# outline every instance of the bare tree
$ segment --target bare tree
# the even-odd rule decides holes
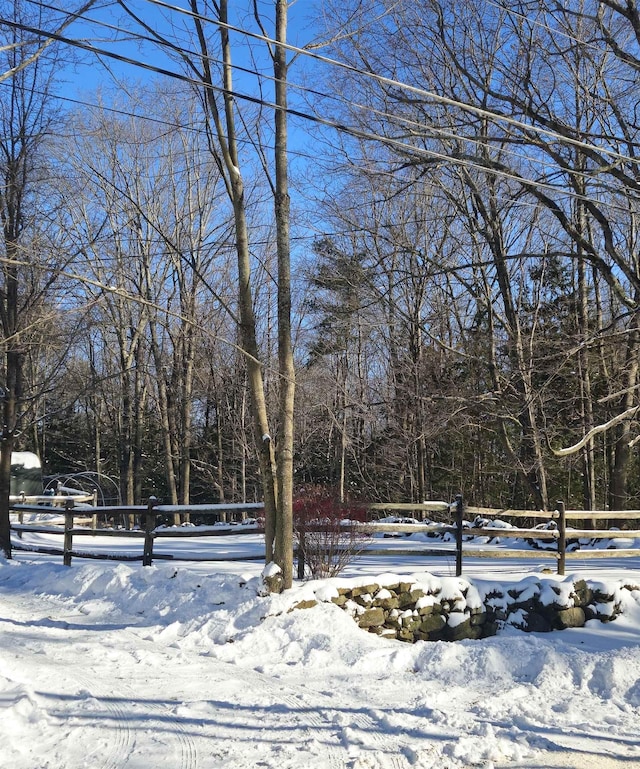
[[[83,178],[84,195],[69,200],[79,241],[90,239],[97,227],[102,237],[93,246],[87,245],[83,274],[96,283],[95,296],[105,313],[104,337],[115,337],[119,356],[122,398],[118,427],[120,434],[122,497],[132,503],[138,493],[145,403],[153,404],[157,415],[165,480],[162,492],[172,504],[189,502],[193,427],[192,411],[198,338],[213,318],[213,305],[207,310],[205,299],[213,293],[219,300],[217,313],[232,305],[222,286],[220,265],[228,257],[230,232],[227,210],[220,211],[219,172],[203,142],[204,132],[191,129],[195,119],[193,99],[177,92],[152,90],[146,95],[139,91],[135,102],[120,105],[131,113],[137,108],[147,116],[158,115],[154,121],[135,117],[115,119],[105,110],[78,116],[76,151],[72,153],[76,179]]]
[[[0,23],[7,21],[17,34],[15,38],[6,41],[0,48],[0,53],[8,53],[12,58],[7,69],[0,73],[0,83],[12,78],[23,70],[36,63],[38,59],[48,53],[48,49],[55,44],[57,38],[75,21],[96,4],[97,0],[89,0],[74,11],[66,10],[58,13],[56,18],[48,19],[47,24],[54,24],[53,36],[41,32],[39,23],[42,17],[36,19],[28,17],[24,12],[26,7],[24,2],[13,2],[13,12],[3,8],[1,12],[5,18],[0,18]]]
[[[263,372],[263,357],[259,346],[255,313],[250,229],[239,131],[244,119],[235,96],[233,79],[234,63],[229,21],[229,0],[216,3],[190,0],[190,15],[198,56],[191,56],[171,40],[160,35],[123,2],[132,20],[146,29],[166,51],[171,52],[183,63],[189,75],[199,86],[211,150],[222,175],[233,213],[236,244],[240,343],[245,354],[256,447],[258,453],[263,486],[266,520],[266,560],[275,562],[282,571],[284,588],[290,586],[293,574],[292,494],[293,484],[293,433],[294,373],[290,323],[291,301],[289,252],[289,198],[287,172],[287,62],[286,39],[288,5],[281,0],[274,2],[274,32],[269,47],[274,72],[275,146],[272,165],[268,163],[263,148],[257,147],[266,172],[272,167],[274,175],[272,186],[276,227],[277,257],[279,396],[276,440],[272,439]],[[210,36],[206,21],[213,22],[214,34]],[[262,25],[256,6],[255,16]],[[256,142],[256,136],[250,136],[249,141]]]
[[[427,0],[417,3],[394,3],[382,24],[367,23],[368,3],[335,8],[335,27],[345,24],[337,38],[342,56],[374,77],[351,71],[343,75],[350,124],[369,139],[390,174],[401,174],[408,164],[422,170],[422,179],[441,185],[458,210],[459,222],[467,231],[459,246],[473,249],[477,275],[460,269],[455,274],[479,301],[485,284],[485,312],[498,335],[491,370],[500,376],[494,382],[495,393],[509,393],[513,406],[500,422],[506,453],[525,475],[536,505],[548,504],[546,463],[556,461],[546,445],[558,382],[571,380],[580,395],[571,402],[578,417],[550,427],[558,437],[568,427],[590,434],[599,421],[618,431],[612,448],[611,487],[624,488],[632,438],[629,405],[636,396],[635,329],[633,321],[637,306],[638,128],[628,86],[637,76],[635,4],[583,2],[568,6],[545,0],[492,5],[470,1],[460,4]],[[626,353],[617,357],[614,378],[620,396],[596,403],[602,358],[593,354],[606,326],[625,329]],[[594,505],[594,445],[581,444],[585,504]],[[562,296],[562,280],[552,289],[550,268],[575,266],[577,296]],[[550,290],[556,291],[558,329],[567,334],[564,352],[548,343],[551,314],[548,308]],[[591,302],[605,283],[612,299],[598,318]],[[520,240],[508,240],[519,217],[524,223]],[[573,303],[572,325],[562,316],[569,299]],[[610,410],[616,403],[625,420],[612,422]],[[513,444],[514,424],[520,424],[520,448]],[[373,142],[372,115],[382,144]],[[527,209],[533,212],[526,237]]]
[[[0,276],[0,326],[2,333],[2,429],[0,441],[0,546],[7,557],[11,556],[9,506],[11,454],[22,426],[23,413],[27,407],[24,376],[24,367],[27,350],[29,318],[33,319],[35,297],[42,297],[42,290],[35,295],[29,289],[29,271],[38,266],[38,251],[33,240],[35,231],[34,224],[39,213],[43,219],[46,206],[43,198],[37,195],[38,185],[42,183],[42,149],[53,120],[53,113],[50,106],[56,72],[55,50],[44,40],[23,31],[33,19],[22,2],[17,2],[0,22],[0,53],[2,60],[0,71],[6,75],[0,99],[0,218],[2,225],[2,268]],[[48,268],[44,284],[49,285],[56,277],[55,269]],[[44,12],[41,8],[40,15],[35,18],[36,25]]]

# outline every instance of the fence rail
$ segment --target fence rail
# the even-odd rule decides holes
[[[45,523],[23,523],[24,513],[44,514],[57,512],[55,508],[34,504],[12,503],[11,508],[19,516],[19,523],[11,523],[11,528],[20,535],[25,532],[63,535],[62,551],[51,548],[37,548],[42,552],[62,554],[64,565],[70,565],[73,557],[99,557],[91,554],[74,551],[73,546],[74,537],[100,536],[139,539],[143,539],[143,553],[138,556],[117,556],[123,560],[142,560],[143,565],[151,565],[153,559],[171,557],[152,553],[155,539],[165,537],[177,538],[194,537],[216,537],[241,534],[255,534],[264,530],[257,527],[245,530],[231,522],[216,526],[158,528],[158,521],[176,515],[197,515],[203,518],[213,518],[217,524],[228,514],[232,515],[261,512],[264,508],[263,503],[255,503],[204,505],[158,505],[155,499],[151,497],[147,506],[115,506],[76,508],[72,498],[66,497],[64,510],[59,512],[64,517],[63,527]],[[103,517],[118,516],[126,521],[132,517],[137,518],[142,524],[140,528],[127,528],[121,529],[97,528],[97,516]],[[79,518],[84,519],[91,518],[91,528],[75,526],[74,521]],[[18,549],[34,551],[37,549],[19,544]],[[256,558],[252,556],[245,559],[239,558],[233,560],[252,560]],[[219,558],[207,560],[229,560]],[[117,559],[113,554],[110,559]],[[47,503],[52,499],[47,497]]]
[[[622,511],[592,511],[566,510],[562,501],[558,502],[556,510],[546,512],[538,511],[465,507],[460,496],[453,503],[434,501],[420,504],[402,503],[366,505],[371,520],[367,523],[354,523],[344,527],[345,532],[355,525],[379,533],[413,534],[417,533],[450,534],[455,538],[455,550],[431,548],[366,548],[367,555],[411,556],[456,555],[456,575],[462,575],[464,558],[522,558],[524,551],[486,546],[481,549],[465,545],[464,538],[481,537],[491,539],[532,539],[550,542],[550,548],[526,551],[526,558],[556,559],[558,574],[564,575],[568,558],[640,557],[640,548],[570,551],[567,546],[580,539],[640,538],[640,528],[614,531],[601,529],[567,529],[567,520],[591,521],[618,520],[634,521],[640,519],[640,510]],[[174,557],[153,552],[155,539],[166,538],[219,537],[263,533],[265,529],[255,526],[250,528],[222,522],[227,516],[261,513],[265,506],[261,503],[200,505],[162,505],[152,498],[146,506],[75,507],[74,498],[62,497],[55,502],[65,505],[64,509],[30,503],[32,499],[21,497],[12,499],[11,509],[18,515],[18,522],[12,522],[11,527],[20,536],[25,532],[63,535],[62,550],[18,544],[18,549],[61,554],[65,565],[70,565],[73,557],[141,560],[144,565],[150,565],[153,560]],[[143,540],[142,555],[99,555],[73,550],[74,537],[97,536],[127,538]],[[465,517],[476,516],[493,519],[540,519],[557,524],[555,528],[480,526],[465,524]],[[215,518],[215,525],[191,527],[158,526],[159,520],[179,516],[197,515],[203,519]],[[133,516],[140,521],[140,528],[97,528],[97,516],[121,517],[126,520]],[[419,523],[379,522],[379,515],[385,512],[416,512]],[[23,523],[25,513],[60,513],[64,520],[63,526],[45,522]],[[448,518],[447,522],[425,523],[426,515],[440,512]],[[91,519],[91,527],[75,525],[76,519]],[[232,560],[257,560],[263,556],[236,556]],[[213,561],[231,560],[227,557],[205,559]],[[298,561],[298,573],[304,570],[304,564]],[[45,497],[48,505],[52,497]]]

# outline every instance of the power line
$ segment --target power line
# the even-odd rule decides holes
[[[472,112],[481,117],[486,117],[558,141],[633,164],[638,164],[639,160],[606,147],[602,147],[538,126],[524,122],[504,114],[464,102],[375,73],[301,47],[278,41],[264,34],[253,32],[160,0],[145,0],[150,4],[184,15],[271,45],[279,45],[289,51],[379,82],[385,85],[398,88],[445,105]],[[175,73],[140,62],[113,52],[100,50],[70,39],[62,39],[61,41],[112,57],[125,63],[143,67],[159,73],[192,81],[188,76]],[[28,31],[58,39],[62,37],[42,30],[29,29]],[[159,42],[137,33],[138,39],[154,42]],[[110,27],[123,32],[132,33],[120,27]],[[256,99],[247,95],[238,95],[238,98]],[[178,46],[174,46],[174,50],[189,53]],[[30,0],[39,5],[45,5],[35,0]],[[251,74],[260,74],[253,70],[249,70]],[[6,23],[11,24],[9,20],[2,20]],[[266,103],[265,106],[276,106]],[[313,115],[306,118],[313,119]]]
[[[55,94],[54,99],[90,109],[157,124],[176,130],[186,130],[205,135],[205,129],[195,126],[166,120],[147,114],[142,114],[102,104],[98,104],[66,96]],[[371,108],[349,101],[343,97],[334,97],[319,91],[311,89],[305,89],[317,95],[341,101],[359,109],[368,109],[379,117],[386,117],[397,120],[408,126],[421,127],[419,122]],[[447,139],[486,146],[486,141],[472,137],[460,135],[434,126],[429,126],[429,130],[441,137]],[[558,168],[542,158],[537,158],[507,149],[501,148],[500,152],[531,163],[556,170]],[[306,153],[298,149],[288,149],[288,155],[309,160],[316,160],[318,156]],[[571,171],[572,175],[588,180],[592,178],[587,172]],[[377,170],[376,174],[396,176],[395,172],[384,170]],[[238,137],[238,143],[254,145],[252,141]],[[29,86],[30,92],[43,96],[47,94]],[[1,81],[0,87],[17,87],[7,81]],[[57,137],[64,138],[64,134],[58,133]],[[375,135],[380,137],[381,141],[386,138],[381,135]],[[272,145],[264,145],[269,149],[273,149]],[[23,86],[23,91],[28,87]]]
[[[198,133],[205,134],[205,130],[195,125],[181,124],[154,117],[149,114],[142,114],[94,103],[55,94],[55,98],[60,101],[68,102],[85,108],[98,110],[108,114],[113,114],[138,120],[158,124],[176,130],[186,130]],[[313,155],[290,149],[289,154],[299,158],[311,160],[317,159],[317,155]],[[375,174],[382,177],[387,176],[393,179],[397,179],[397,173],[384,168],[385,169],[376,169]],[[521,200],[517,203],[518,207],[537,208],[538,203]],[[515,201],[512,197],[497,195],[498,201],[514,205]],[[439,186],[422,178],[422,185],[434,190],[440,190]],[[423,189],[415,191],[407,188],[403,194],[423,195]],[[317,236],[299,236],[291,239],[295,240],[306,240]],[[44,96],[45,92],[30,88],[31,92]],[[340,235],[346,232],[323,233],[323,235]],[[3,81],[0,86],[12,87],[10,83]],[[201,165],[205,167],[209,165],[210,161],[204,160]],[[237,139],[241,143],[249,143],[249,140]],[[64,138],[65,134],[57,133],[57,137]],[[78,136],[76,132],[66,138]],[[266,245],[266,243],[256,243],[256,245]],[[89,127],[88,134],[93,133]],[[609,203],[609,207],[617,208]],[[527,156],[518,155],[523,159]],[[153,157],[158,158],[157,152]],[[347,232],[354,232],[357,230],[351,230]],[[385,201],[377,201],[381,203]]]
[[[598,153],[603,153],[611,157],[635,164],[639,163],[637,159],[624,155],[613,150],[568,137],[546,128],[532,125],[509,116],[464,102],[375,73],[301,47],[278,41],[265,35],[249,31],[213,18],[204,16],[168,3],[163,0],[145,0],[151,4],[185,15],[272,45],[279,45],[287,50],[345,70],[355,74],[375,80],[385,85],[398,88],[445,105],[472,112],[481,117],[488,117],[528,131],[532,131],[552,139]]]
[[[591,198],[577,193],[567,188],[544,182],[527,179],[512,172],[495,167],[489,167],[472,159],[453,156],[423,147],[418,148],[399,140],[362,130],[288,107],[287,111],[290,115],[298,117],[366,141],[378,142],[403,152],[435,159],[443,162],[491,173],[514,181],[527,187],[565,195],[572,198],[589,202],[596,202]],[[278,105],[261,98],[237,91],[228,91],[223,88],[204,83],[198,79],[100,48],[83,41],[72,39],[65,36],[10,20],[0,19],[5,24],[39,36],[50,37],[61,42],[99,55],[103,55],[133,66],[138,67],[200,87],[210,88],[219,93],[228,94],[236,98],[273,109],[281,109]],[[286,47],[339,66],[344,66],[353,71],[389,82],[388,78],[373,75],[364,71],[294,46]],[[231,25],[226,25],[210,19],[212,23],[267,41],[275,42],[272,38],[245,31]],[[577,144],[595,151],[600,151],[595,145],[567,140],[572,144]],[[173,9],[174,7],[157,0],[146,0],[150,3]],[[198,16],[184,9],[174,8],[180,12],[193,16]],[[499,114],[482,110],[482,112],[503,119]],[[615,153],[619,158],[637,162],[626,156]],[[470,139],[453,134],[455,138],[465,141]],[[411,90],[429,93],[410,86],[405,86]],[[461,103],[449,99],[445,100],[465,107]],[[522,124],[529,130],[538,130],[526,124]],[[614,204],[604,202],[609,207],[619,208]],[[540,161],[528,157],[527,159],[535,163]],[[565,137],[557,136],[560,140],[565,141]],[[598,204],[602,205],[604,201],[598,200]],[[515,123],[511,118],[507,122]],[[569,168],[565,172],[573,173]],[[543,131],[546,135],[551,132]]]
[[[404,116],[390,113],[373,107],[349,100],[341,95],[331,94],[293,82],[289,80],[287,86],[307,94],[339,102],[362,111],[366,111],[382,118],[392,121],[399,122],[404,126],[424,129],[423,124]],[[451,131],[434,125],[429,125],[428,130],[444,138],[469,142],[475,144],[481,144],[483,140],[468,136],[462,136]],[[275,76],[232,63],[231,67],[233,71],[255,76],[262,80],[276,82]],[[536,158],[511,150],[502,148],[502,152],[510,154],[519,159],[528,161],[543,166],[552,165],[540,158]],[[118,32],[130,32],[121,27],[96,19],[83,16],[81,20]],[[181,54],[200,57],[201,53],[179,46],[172,46],[172,50]],[[138,33],[128,33],[138,41],[147,42],[157,45],[158,40]],[[59,10],[52,6],[45,3],[32,0],[33,4],[52,10]],[[208,62],[220,65],[224,63],[220,60],[211,56],[206,56]],[[309,158],[313,156],[302,155]]]
[[[549,25],[534,18],[529,15],[520,12],[515,9],[494,0],[485,0],[486,4],[502,11],[533,26],[541,28],[550,34],[553,39],[558,35],[571,42],[575,43],[584,48],[591,49],[599,53],[604,52],[602,48],[589,41],[577,37],[560,28],[553,28]]]
[[[367,111],[379,117],[398,122],[408,127],[424,129],[423,124],[400,115],[394,114],[349,100],[342,96],[332,95],[294,83],[289,83],[290,87],[320,97],[340,102],[358,110]],[[81,106],[136,119],[152,122],[174,128],[179,128],[205,134],[205,130],[201,128],[175,123],[150,116],[69,97],[55,94],[56,99]],[[430,124],[427,130],[443,138],[486,146],[486,142],[481,139],[457,134],[442,128]],[[510,155],[517,159],[529,162],[539,166],[557,169],[558,168],[542,158],[536,158],[513,150],[502,148],[500,153]],[[317,156],[295,150],[288,149],[288,153],[294,156],[311,160]],[[233,68],[246,73],[258,74],[254,71],[233,64]],[[590,179],[590,175],[585,172],[572,172],[577,176]],[[44,96],[45,92],[29,87],[31,92]],[[238,138],[239,144],[254,144],[249,140]],[[17,87],[6,81],[1,81],[0,86],[11,87]],[[260,75],[265,79],[275,81],[274,76]],[[382,142],[386,137],[377,134]],[[269,145],[265,145],[269,150],[274,148]],[[266,102],[262,102],[266,105],[273,106]]]

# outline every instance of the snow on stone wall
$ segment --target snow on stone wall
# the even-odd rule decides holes
[[[460,578],[432,578],[413,581],[400,579],[388,583],[384,581],[365,584],[325,586],[311,599],[298,602],[293,608],[309,608],[321,601],[330,601],[350,614],[361,628],[381,636],[411,643],[419,641],[478,639],[494,635],[504,626],[512,626],[527,632],[545,632],[583,626],[590,620],[605,622],[613,621],[621,612],[622,591],[640,591],[640,585],[622,584],[614,589],[599,582],[570,578],[561,581],[531,577],[514,584],[473,583]]]

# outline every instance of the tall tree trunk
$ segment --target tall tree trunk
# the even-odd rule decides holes
[[[578,280],[578,327],[581,344],[578,356],[578,361],[580,380],[580,409],[584,434],[588,434],[594,425],[593,397],[591,383],[591,372],[589,362],[589,349],[585,342],[589,337],[589,303],[586,264],[581,246],[578,246],[577,262]],[[597,508],[596,497],[595,466],[595,448],[593,438],[586,443],[582,451],[583,506],[585,510],[593,510]],[[582,231],[586,231],[586,221],[583,203],[578,200],[578,225]]]
[[[610,491],[610,509],[615,510],[622,510],[626,509],[628,494],[628,484],[629,466],[631,455],[630,443],[631,437],[631,427],[630,420],[626,420],[616,427],[614,435],[613,465],[611,470]],[[625,391],[618,404],[617,413],[622,413],[633,406],[638,381],[640,345],[640,312],[636,312],[631,321],[628,331],[625,360]]]
[[[506,320],[509,339],[509,355],[513,368],[514,381],[512,386],[518,397],[518,407],[520,411],[517,417],[521,428],[520,450],[516,455],[507,436],[507,424],[502,419],[501,430],[504,445],[516,462],[520,476],[526,482],[526,487],[534,502],[536,509],[548,510],[548,499],[546,475],[541,438],[534,406],[535,400],[531,378],[532,374],[531,361],[527,359],[522,328],[507,267],[509,255],[505,252],[499,203],[494,187],[490,185],[490,193],[487,208],[477,193],[475,197],[480,209],[484,211],[487,243],[490,249]]]
[[[278,515],[276,529],[276,561],[282,569],[285,589],[291,586],[293,575],[293,460],[295,372],[292,343],[291,317],[290,238],[290,199],[288,185],[287,130],[287,77],[288,71],[286,43],[287,35],[287,0],[276,0],[276,24],[274,66],[276,103],[275,122],[275,212],[278,266],[278,352],[280,381],[279,386],[279,414],[277,448],[278,490]]]
[[[0,546],[8,559],[12,557],[10,530],[9,502],[11,479],[11,455],[14,448],[19,418],[19,406],[22,395],[22,357],[19,347],[18,324],[18,240],[20,228],[20,196],[17,200],[9,198],[5,205],[4,235],[7,264],[5,268],[4,295],[1,310],[2,326],[6,349],[5,360],[5,385],[2,400],[2,409],[3,423],[0,442]],[[11,188],[17,183],[10,168],[8,178],[8,194],[11,195]]]

